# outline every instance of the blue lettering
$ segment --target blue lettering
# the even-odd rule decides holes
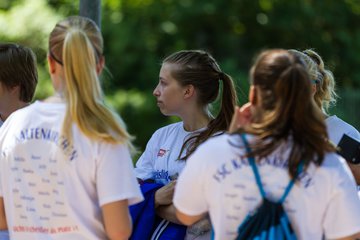
[[[49,129],[41,129],[41,134],[42,138],[46,140],[50,140],[50,136],[51,132]]]
[[[228,171],[226,168],[226,164],[223,164],[221,168],[222,169],[218,169],[216,174],[220,175],[218,176],[221,177],[221,180],[225,179],[227,175],[231,174],[231,171]]]
[[[70,161],[74,160],[78,157],[78,153],[74,148],[70,141],[62,136],[57,132],[50,129],[40,128],[32,128],[30,129],[24,129],[20,131],[19,135],[16,136],[16,140],[19,142],[24,142],[24,141],[36,139],[49,141],[54,143],[63,150],[64,154],[68,156]]]
[[[221,181],[219,177],[215,174],[214,173],[213,177],[216,181],[220,183]]]
[[[66,151],[66,149],[69,145],[69,141],[66,139],[64,139],[61,144],[61,145],[64,151],[65,149]]]
[[[78,155],[77,156],[77,151],[75,150],[73,150],[70,156],[70,161],[71,161],[77,157]]]
[[[235,170],[236,169],[241,168],[241,161],[238,160],[240,159],[234,159],[232,160],[231,161],[231,162]]]

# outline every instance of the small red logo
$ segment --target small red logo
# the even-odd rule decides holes
[[[159,157],[163,157],[165,155],[166,151],[165,149],[159,149],[157,156]]]

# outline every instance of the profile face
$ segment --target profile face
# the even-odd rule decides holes
[[[181,112],[184,105],[184,96],[185,88],[181,86],[177,80],[175,80],[171,74],[172,69],[177,66],[173,64],[164,63],[160,69],[159,78],[159,82],[153,92],[153,94],[156,98],[157,102],[157,105],[162,113],[167,116],[175,115],[178,116]]]

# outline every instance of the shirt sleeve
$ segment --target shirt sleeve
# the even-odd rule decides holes
[[[173,202],[178,211],[190,216],[195,216],[199,215],[208,211],[208,205],[206,199],[205,188],[205,184],[206,178],[204,168],[205,168],[203,159],[209,159],[209,156],[205,156],[206,152],[204,148],[206,144],[199,147],[187,160],[185,167],[181,173],[176,183],[174,198]]]
[[[354,179],[346,173],[345,168],[339,164],[340,165],[336,167],[336,171],[333,175],[333,189],[332,196],[328,204],[324,219],[323,225],[325,233],[326,239],[335,239],[350,236],[360,231],[360,200],[358,196],[357,191],[356,185]]]
[[[105,144],[105,143],[100,146],[99,153],[99,157],[96,172],[96,182],[100,206],[111,202],[128,199],[129,205],[135,204],[143,200],[143,197],[133,171],[133,166],[129,151],[127,147],[121,144]]]
[[[153,177],[154,167],[154,163],[156,155],[157,154],[156,149],[158,149],[157,133],[155,132],[148,142],[145,150],[140,157],[136,163],[136,168],[134,169],[136,177],[143,180],[152,179]]]

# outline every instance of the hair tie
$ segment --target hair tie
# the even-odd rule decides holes
[[[220,80],[224,80],[225,76],[226,75],[222,72],[219,73],[219,78]]]

